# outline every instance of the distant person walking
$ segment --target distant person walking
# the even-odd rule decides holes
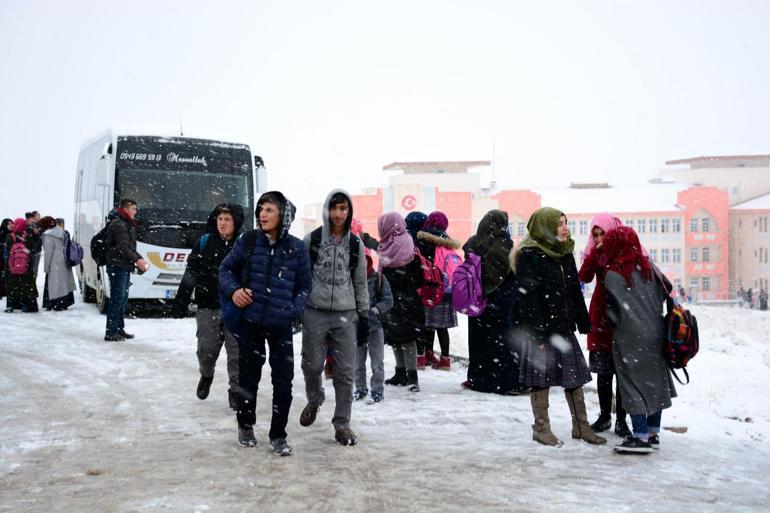
[[[131,273],[136,270],[142,273],[149,269],[149,265],[136,250],[137,223],[135,219],[137,212],[137,205],[135,201],[125,198],[120,200],[118,208],[112,210],[108,216],[108,223],[106,231],[107,263],[106,269],[110,285],[110,296],[107,308],[106,330],[104,340],[113,342],[133,339],[134,335],[126,332],[124,319],[128,298]]]
[[[38,312],[38,306],[37,301],[38,291],[33,274],[33,257],[37,242],[29,233],[25,219],[17,218],[14,222],[11,232],[6,236],[5,245],[7,253],[5,279],[6,291],[8,298],[5,312],[10,313],[19,308],[23,312],[31,313]]]

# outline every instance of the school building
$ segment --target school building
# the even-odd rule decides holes
[[[405,216],[412,211],[430,212],[436,210],[444,211],[450,220],[448,231],[453,238],[465,241],[473,234],[481,217],[492,208],[508,212],[511,234],[516,245],[526,233],[526,223],[532,213],[542,206],[551,206],[565,212],[576,244],[575,256],[579,266],[590,232],[590,221],[598,212],[611,212],[636,230],[651,257],[677,288],[681,286],[697,300],[722,300],[734,297],[739,287],[767,290],[770,273],[767,254],[770,247],[770,155],[740,156],[701,157],[668,161],[657,177],[640,186],[613,186],[607,183],[573,183],[568,186],[507,190],[497,190],[494,182],[485,187],[478,171],[491,165],[489,161],[394,162],[382,168],[388,175],[383,186],[366,190],[353,196],[355,217],[363,223],[365,231],[377,237],[377,219],[383,212],[396,211]],[[303,218],[306,232],[320,225],[320,204],[306,205]]]

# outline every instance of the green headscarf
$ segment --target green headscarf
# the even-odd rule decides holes
[[[484,295],[488,295],[501,285],[510,271],[508,261],[509,255],[513,247],[513,243],[508,234],[508,214],[501,210],[491,210],[484,215],[479,224],[476,234],[467,241],[463,248],[467,252],[473,252],[482,258],[482,280]]]
[[[565,255],[573,252],[575,243],[571,237],[562,242],[557,239],[557,230],[559,218],[564,215],[561,211],[548,207],[542,207],[534,212],[531,216],[527,224],[528,234],[523,238],[518,247],[519,252],[522,248],[531,247],[538,247],[551,258],[559,259]]]

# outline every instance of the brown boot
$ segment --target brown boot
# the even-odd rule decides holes
[[[551,430],[548,414],[549,400],[549,389],[545,388],[531,392],[530,396],[533,414],[535,422],[532,426],[533,430],[533,440],[542,444],[559,447],[564,443],[554,435]]]
[[[608,441],[604,438],[595,434],[592,430],[588,421],[584,399],[584,393],[582,387],[571,390],[565,390],[565,395],[570,409],[572,420],[572,439],[581,439],[592,444],[604,444]]]

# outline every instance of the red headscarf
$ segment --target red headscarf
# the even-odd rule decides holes
[[[617,272],[625,278],[628,287],[633,287],[632,273],[635,268],[639,268],[645,281],[652,281],[652,271],[650,261],[642,254],[642,247],[638,237],[634,230],[625,226],[620,226],[607,232],[603,241],[603,245],[607,259],[607,270]]]

